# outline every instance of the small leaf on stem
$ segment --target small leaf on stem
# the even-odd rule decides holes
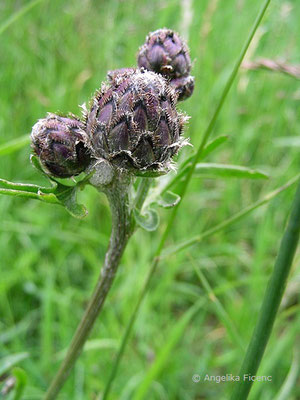
[[[0,178],[0,194],[36,199],[45,202],[55,204],[59,204],[65,207],[68,212],[74,217],[78,218],[82,218],[87,215],[87,211],[85,207],[77,203],[76,199],[78,188],[82,185],[82,181],[78,182],[72,182],[73,186],[63,184],[53,178],[48,176],[43,170],[37,157],[31,155],[31,163],[47,178],[50,183],[50,187],[39,186],[41,185],[19,183],[11,182]]]
[[[180,201],[180,196],[170,191],[166,191],[168,192],[163,193],[156,201],[159,206],[165,208],[171,208],[177,205]]]
[[[156,210],[149,208],[146,210],[142,212],[144,213],[140,213],[137,209],[134,209],[134,217],[136,222],[139,226],[147,231],[155,231],[157,228],[159,224],[159,216]]]

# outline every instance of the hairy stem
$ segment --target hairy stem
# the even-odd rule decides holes
[[[110,189],[105,191],[110,203],[112,218],[112,228],[109,245],[106,254],[104,264],[97,283],[87,308],[77,329],[70,345],[66,356],[43,399],[46,400],[51,400],[56,398],[81,352],[84,345],[102,308],[108,293],[111,287],[124,250],[129,239],[133,231],[134,224],[132,222],[128,199],[128,186],[124,189],[124,185],[120,185],[118,180]]]

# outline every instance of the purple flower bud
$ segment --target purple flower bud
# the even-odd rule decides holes
[[[84,125],[79,119],[72,115],[65,117],[49,113],[45,119],[41,119],[33,126],[31,135],[33,151],[39,158],[46,172],[51,175],[62,178],[78,175],[86,169],[90,162],[90,151],[88,147],[88,138],[84,130]]]
[[[184,76],[180,78],[171,79],[170,84],[174,89],[178,96],[178,101],[181,101],[186,99],[190,97],[192,94],[194,90],[194,77],[192,76]]]
[[[147,36],[145,44],[140,49],[138,55],[138,66],[154,72],[159,73],[171,79],[187,76],[190,72],[191,68],[191,62],[188,48],[184,41],[180,38],[178,34],[171,30],[164,28],[151,33]]]
[[[89,111],[86,116],[86,130],[90,137],[95,158],[103,158],[107,159],[119,168],[127,168],[135,170],[163,170],[170,159],[182,145],[181,135],[185,118],[176,109],[177,96],[175,92],[162,76],[149,71],[136,69],[124,69],[115,71],[110,71],[108,75],[109,83],[104,84],[92,100]]]

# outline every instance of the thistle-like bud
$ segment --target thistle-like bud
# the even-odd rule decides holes
[[[187,76],[190,72],[191,68],[191,62],[188,48],[184,41],[180,38],[178,34],[171,30],[164,28],[151,33],[147,36],[145,44],[140,49],[138,55],[138,66],[154,72],[162,74],[170,79],[179,78],[183,76]]]
[[[178,101],[184,100],[192,95],[194,88],[194,77],[189,76],[191,69],[191,60],[189,54],[189,50],[185,42],[180,37],[178,34],[171,30],[164,28],[151,33],[147,36],[145,44],[140,49],[138,55],[138,66],[154,72],[162,74],[170,83],[177,93]]]
[[[90,152],[88,144],[88,137],[84,131],[84,124],[76,117],[72,115],[68,116],[62,116],[49,113],[45,119],[41,119],[33,126],[31,135],[33,151],[39,158],[42,165],[47,173],[56,177],[63,178],[74,176],[79,174],[86,169],[90,162]]]
[[[192,94],[194,90],[194,77],[192,76],[183,76],[183,77],[172,79],[170,82],[170,84],[174,89],[178,97],[178,101],[181,101],[186,99],[190,97]]]
[[[170,159],[182,145],[182,140],[180,136],[182,132],[185,118],[176,109],[177,96],[166,80],[162,76],[149,71],[136,69],[124,69],[108,73],[109,83],[103,85],[92,100],[89,111],[86,116],[86,130],[90,137],[95,158],[105,158],[120,168],[130,169],[137,173],[143,171],[162,171],[166,169]]]

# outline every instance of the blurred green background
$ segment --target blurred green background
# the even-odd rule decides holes
[[[195,147],[199,143],[229,74],[244,42],[261,4],[260,0],[168,0],[138,1],[44,0],[13,22],[0,36],[0,145],[29,133],[33,124],[47,112],[68,111],[79,113],[78,105],[88,100],[105,78],[107,70],[135,65],[136,53],[148,32],[163,27],[173,28],[186,37],[194,60],[195,92],[191,99],[178,106],[191,117],[186,133]],[[227,229],[197,245],[162,261],[141,310],[111,393],[111,399],[132,399],[137,388],[148,378],[151,383],[145,399],[227,399],[233,388],[233,383],[193,382],[191,376],[237,374],[253,328],[286,221],[295,187],[291,187],[269,203]],[[40,399],[57,367],[78,323],[99,273],[110,234],[110,214],[106,198],[88,186],[79,198],[88,207],[89,215],[82,221],[71,218],[63,208],[23,199],[0,196],[0,357],[28,351],[29,356],[18,365],[26,371],[28,382],[24,399]],[[260,169],[270,174],[268,181],[193,178],[167,243],[173,244],[217,224],[285,182],[299,172],[299,145],[284,146],[286,136],[298,137],[300,129],[300,81],[279,73],[241,69],[220,116],[213,135],[229,135],[228,141],[208,158],[210,162],[237,164]],[[77,400],[87,399],[100,400],[121,338],[149,268],[152,256],[169,215],[167,211],[160,211],[162,223],[157,232],[149,233],[139,230],[129,243],[104,310],[76,367],[59,398]],[[272,383],[255,383],[249,399],[299,399],[299,333],[300,327],[299,304],[300,269],[297,254],[278,318],[258,375],[273,375]],[[248,53],[249,60],[264,57],[299,64],[300,2],[273,0]],[[13,181],[46,183],[29,162],[30,149],[28,145],[18,151],[0,156],[0,177]],[[15,14],[30,2],[6,0],[0,2],[0,29]],[[182,326],[179,321],[196,301],[203,298],[202,307]],[[205,288],[195,272],[195,265],[200,269],[220,303]]]

